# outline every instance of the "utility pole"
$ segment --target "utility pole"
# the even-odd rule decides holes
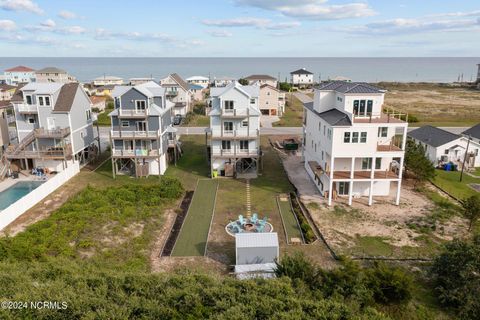
[[[470,134],[468,137],[468,140],[466,149],[462,165],[462,171],[461,169],[460,180],[458,181],[462,182],[463,175],[466,159],[468,154],[468,150],[471,138]]]

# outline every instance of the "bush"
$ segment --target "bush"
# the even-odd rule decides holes
[[[291,193],[290,196],[292,207],[300,225],[300,228],[304,237],[306,243],[311,243],[316,240],[316,237],[308,221],[305,216],[304,216],[297,199],[295,195],[296,194]]]
[[[367,284],[370,290],[372,291],[375,301],[384,304],[406,303],[412,299],[412,278],[398,268],[387,267],[384,263],[375,263],[374,268],[367,273]]]
[[[290,91],[292,87],[288,82],[280,82],[279,85],[280,90],[283,91],[290,92]]]

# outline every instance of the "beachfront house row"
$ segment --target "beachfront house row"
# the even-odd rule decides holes
[[[178,154],[175,139],[175,129],[171,127],[173,103],[166,99],[166,89],[154,82],[148,82],[135,86],[116,86],[113,94],[115,109],[110,113],[111,121],[110,141],[112,148],[112,165],[113,175],[122,174],[132,175],[138,177],[164,174],[170,160],[175,160]]]
[[[212,88],[210,94],[209,106],[211,110],[209,114],[210,118],[210,127],[207,131],[207,137],[212,177],[221,176],[244,178],[253,178],[257,176],[258,172],[260,156],[260,148],[259,131],[260,127],[259,118],[261,114],[258,108],[259,86],[242,86],[237,82],[233,82],[225,87]]]
[[[235,81],[235,78],[229,77],[215,77],[213,83],[214,87],[224,87],[231,83]]]
[[[193,76],[186,79],[186,81],[187,83],[200,86],[205,89],[206,88],[209,86],[210,82],[210,81],[208,77],[200,76]]]
[[[480,156],[479,152],[480,148],[480,143],[477,141],[470,135],[472,139],[468,141],[469,132],[467,130],[465,135],[458,135],[436,127],[430,126],[423,126],[408,133],[408,137],[423,146],[428,157],[436,167],[443,167],[444,164],[452,163],[459,169],[461,169],[465,160],[465,169],[476,167],[480,167]],[[475,127],[468,129],[474,132]]]
[[[314,84],[314,80],[313,78],[314,74],[304,68],[303,68],[290,72],[291,79],[290,77],[290,82],[293,86],[302,87],[308,87],[313,85]]]
[[[11,68],[4,71],[5,80],[6,84],[15,86],[21,83],[25,83],[34,82],[36,81],[35,74],[35,70],[31,68],[24,66],[18,66]]]
[[[254,75],[251,75],[243,79],[247,80],[249,85],[253,85],[253,84],[257,83],[261,85],[267,84],[273,87],[277,87],[278,82],[276,78],[269,75],[258,74]]]
[[[160,85],[165,88],[165,92],[167,99],[174,103],[173,112],[174,115],[178,115],[185,116],[188,112],[192,110],[192,96],[189,87],[188,83],[183,80],[178,74],[174,73],[168,76],[160,81]]]
[[[399,204],[408,123],[399,118],[406,116],[392,111],[384,112],[383,107],[385,91],[365,83],[331,82],[319,86],[314,89],[314,102],[304,103],[304,152],[305,168],[319,190],[328,200],[328,206],[339,196],[348,198],[348,202],[351,206],[353,198],[368,197],[368,204],[372,205],[374,196],[390,196],[391,187],[396,185],[395,204]]]
[[[36,80],[36,82],[44,83],[47,82],[66,83],[77,82],[76,78],[68,74],[65,70],[55,67],[46,67],[35,72]]]
[[[275,116],[282,116],[285,110],[285,93],[281,91],[275,87],[268,84],[264,84],[260,86],[259,97],[259,108],[262,114],[262,115]]]
[[[122,85],[124,81],[123,78],[118,77],[114,76],[109,76],[103,75],[105,76],[98,77],[93,80],[92,84],[95,86],[100,87],[98,86],[115,85]]]
[[[88,161],[98,153],[93,130],[89,97],[78,83],[35,83],[28,84],[17,90],[11,101],[14,109],[17,133],[19,143],[8,147],[5,154],[8,161],[20,169],[28,170],[35,167],[47,168],[51,171],[61,171],[72,161],[78,161],[82,164]]]

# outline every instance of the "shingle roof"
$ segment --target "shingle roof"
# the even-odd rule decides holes
[[[56,67],[46,67],[42,69],[36,71],[37,74],[44,73],[55,73],[64,74],[68,73],[64,70]]]
[[[352,124],[350,119],[348,115],[339,110],[335,108],[320,113],[313,109],[313,102],[309,102],[304,104],[305,107],[324,120],[332,126],[351,126]]]
[[[245,79],[250,81],[251,80],[271,80],[276,81],[277,79],[269,75],[255,74],[247,77],[245,77]]]
[[[465,135],[469,135],[474,138],[479,139],[480,139],[480,123],[468,129],[463,132],[461,132]]]
[[[68,112],[70,111],[79,86],[79,83],[69,83],[63,85],[60,91],[53,109],[54,112]]]
[[[408,136],[424,143],[433,147],[438,147],[455,140],[461,137],[460,136],[439,128],[431,126],[423,126],[408,133]]]
[[[334,81],[328,82],[315,87],[319,90],[335,91],[343,93],[383,93],[386,91],[374,86],[367,83],[358,82]]]
[[[4,70],[7,72],[30,72],[35,71],[35,70],[25,66],[18,66],[8,69]]]
[[[189,89],[189,86],[187,82],[181,78],[181,76],[176,73],[174,73],[170,75],[173,80],[181,87],[186,91],[190,90]]]
[[[309,71],[304,68],[303,68],[290,72],[290,74],[313,74],[313,73]]]

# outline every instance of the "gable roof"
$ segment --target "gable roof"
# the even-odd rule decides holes
[[[290,72],[290,74],[304,74],[309,75],[313,74],[313,73],[309,71],[304,68],[303,68]]]
[[[0,91],[8,91],[14,89],[16,89],[16,86],[14,86],[6,84],[0,84]]]
[[[386,92],[386,91],[374,86],[367,83],[359,82],[335,81],[324,83],[316,87],[316,89],[324,91],[334,91],[344,93],[382,93]]]
[[[276,81],[277,79],[269,75],[259,74],[255,74],[244,78],[246,80],[252,81],[257,80],[269,80]]]
[[[106,98],[101,96],[91,96],[89,97],[92,104],[96,104],[98,103],[105,102],[106,100]]]
[[[272,86],[268,84],[264,84],[260,86],[260,89],[268,88],[279,92],[281,91],[275,87]]]
[[[468,129],[463,132],[462,133],[462,134],[467,135],[469,135],[474,138],[479,139],[480,139],[480,123]]]
[[[72,83],[68,83],[63,85],[60,91],[53,109],[54,112],[68,112],[71,110],[73,102],[75,98],[79,84],[79,83],[74,82]]]
[[[4,70],[7,72],[30,72],[35,71],[35,70],[25,66],[20,66],[22,65],[18,66],[8,69]]]
[[[350,119],[348,115],[345,113],[335,108],[320,113],[315,110],[314,111],[313,102],[309,102],[304,104],[304,107],[308,109],[332,126],[351,126],[352,124]]]
[[[435,127],[427,125],[419,128],[412,131],[407,134],[408,136],[424,143],[433,147],[438,147],[455,140],[460,138],[461,136],[452,133],[442,129]]]
[[[45,68],[38,70],[35,72],[36,74],[47,73],[53,73],[66,74],[68,73],[64,70],[56,67],[45,67]]]
[[[186,91],[190,90],[189,89],[189,86],[187,82],[185,82],[181,76],[176,73],[174,73],[169,76],[181,87]]]

